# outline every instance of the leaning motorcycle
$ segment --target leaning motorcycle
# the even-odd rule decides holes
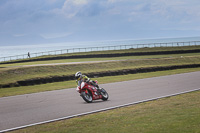
[[[78,85],[76,90],[81,94],[79,95],[88,103],[94,102],[92,101],[94,100],[103,99],[101,100],[106,101],[109,97],[109,96],[105,89],[101,88],[97,90],[97,88],[85,82],[82,82],[80,86],[79,87]],[[96,80],[95,82],[98,84],[98,83]]]

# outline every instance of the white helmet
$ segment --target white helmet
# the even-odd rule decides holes
[[[80,71],[76,73],[75,76],[76,79],[80,78],[82,75],[82,73]]]

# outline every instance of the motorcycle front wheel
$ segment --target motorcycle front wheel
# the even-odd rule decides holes
[[[83,92],[81,92],[81,96],[87,103],[91,103],[93,99],[92,100],[92,95],[88,92],[89,93]]]
[[[109,98],[109,96],[105,89],[101,88],[101,92],[100,92],[102,96],[102,100],[105,101]]]

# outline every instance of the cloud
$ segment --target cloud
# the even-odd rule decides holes
[[[160,21],[168,23],[174,22],[178,23],[193,22],[200,21],[200,14],[198,10],[199,10],[199,6],[196,6],[200,4],[197,0],[187,1],[189,0],[176,0],[172,1],[164,0],[154,0],[150,1],[146,0],[139,0],[141,1],[136,0],[134,1],[128,3],[130,4],[122,4],[124,2],[121,2],[122,6],[121,9],[122,16],[123,15],[128,14],[129,16],[129,20],[133,21],[142,20],[140,21],[155,22]]]
[[[64,16],[68,18],[72,18],[72,17],[76,16],[77,12],[78,14],[79,12],[83,7],[84,9],[84,6],[88,4],[89,0],[66,0],[64,3],[64,4],[61,9],[58,9],[54,10],[55,12],[59,14],[63,14]]]
[[[46,0],[46,2],[52,4],[56,3],[57,0]]]
[[[107,0],[108,3],[113,3],[120,2],[124,1],[122,2],[127,2],[127,0]]]
[[[82,18],[87,17],[91,17],[95,16],[99,17],[110,18],[117,15],[125,19],[130,22],[133,21],[142,21],[155,22],[161,20],[166,22],[175,21],[185,23],[185,22],[200,21],[200,14],[198,6],[200,3],[196,0],[189,1],[187,0],[176,0],[172,1],[162,0],[151,0],[153,1],[145,0],[133,0],[135,1],[127,0],[103,0],[99,1],[89,0],[64,0],[57,6],[53,7],[53,4],[51,9],[45,8],[45,4],[43,2],[43,8],[39,8],[39,10],[34,10],[31,14],[27,15],[28,19],[32,16],[36,20],[40,20],[46,17],[57,16],[61,18],[71,19],[75,18],[81,21]],[[58,3],[57,1],[53,0],[47,1],[45,2],[52,3]]]
[[[101,14],[102,13],[107,13],[104,11],[108,10],[105,8],[108,8],[107,3],[108,5],[107,0],[96,1],[92,0],[66,0],[63,5],[62,8],[58,8],[53,11],[54,13],[59,15],[64,16],[68,19],[72,19],[76,17],[88,17],[97,16]]]
[[[17,37],[22,37],[27,35],[25,34],[15,34],[12,36]]]
[[[52,39],[66,37],[72,35],[72,33],[48,33],[44,34],[41,34],[39,35],[45,39]]]
[[[144,36],[154,31],[160,31],[164,29],[177,30],[191,30],[200,29],[199,22],[200,24],[200,14],[199,10],[200,0],[175,0],[171,1],[167,0],[95,0],[39,0],[36,2],[33,0],[0,0],[0,36],[11,35],[9,36],[18,39],[33,35],[37,35],[38,38],[50,41],[69,38],[75,38],[74,40],[81,38],[87,39],[89,40],[95,38],[102,38],[116,36],[132,36],[140,34]],[[150,31],[145,34],[146,30]],[[4,37],[0,38],[4,40]],[[6,37],[5,41],[8,40]]]
[[[86,0],[67,0],[66,3],[73,3],[75,5],[84,5],[88,3],[90,1]]]

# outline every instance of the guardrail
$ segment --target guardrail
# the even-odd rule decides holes
[[[108,46],[96,47],[78,48],[66,49],[51,51],[42,52],[34,53],[30,53],[30,57],[29,58],[28,54],[17,55],[13,56],[3,57],[0,58],[0,62],[10,61],[15,60],[31,58],[36,57],[48,55],[57,55],[71,53],[85,52],[98,51],[115,50],[119,50],[135,48],[140,48],[149,47],[147,48],[154,47],[167,47],[184,46],[191,46],[200,45],[200,41],[190,41],[188,42],[177,42],[159,43],[141,44],[136,44],[122,45]]]

